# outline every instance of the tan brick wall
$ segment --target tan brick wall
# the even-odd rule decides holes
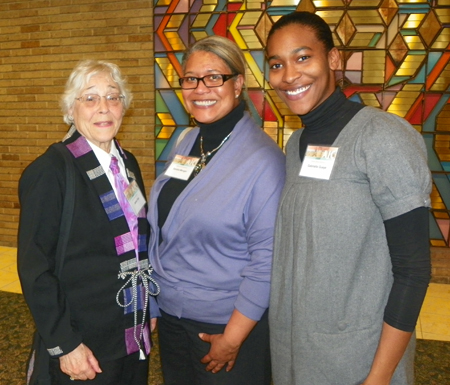
[[[125,117],[118,137],[123,147],[134,153],[139,160],[148,189],[154,177],[154,116],[153,25],[153,1],[91,0],[36,0],[32,1],[0,1],[0,245],[16,246],[19,209],[17,194],[17,183],[23,169],[51,144],[60,140],[67,130],[59,105],[59,101],[66,80],[76,63],[83,59],[91,58],[111,61],[119,65],[128,79],[134,98],[131,106]]]

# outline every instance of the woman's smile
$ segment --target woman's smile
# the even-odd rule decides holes
[[[311,86],[312,85],[307,85],[309,86],[303,86],[293,89],[289,89],[282,91],[286,93],[288,97],[294,97],[304,93],[304,92],[308,91]]]
[[[202,107],[210,107],[216,104],[217,102],[217,100],[194,100],[191,102],[197,106]]]

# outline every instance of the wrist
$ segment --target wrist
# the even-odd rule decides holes
[[[225,329],[223,336],[228,345],[229,345],[234,348],[239,348],[242,344],[245,339],[245,338],[240,337],[238,334],[228,331]]]
[[[365,381],[364,384],[371,385],[371,384],[376,385],[390,385],[391,379],[393,374],[391,373],[375,373],[371,371]]]

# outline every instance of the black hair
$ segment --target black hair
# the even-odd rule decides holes
[[[274,32],[284,27],[292,24],[296,24],[304,26],[309,28],[314,31],[318,40],[322,42],[328,52],[335,47],[333,39],[331,30],[328,24],[319,16],[313,13],[301,11],[296,11],[289,14],[283,16],[273,24],[270,30],[268,35],[267,40],[268,41]]]

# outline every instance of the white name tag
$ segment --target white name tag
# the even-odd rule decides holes
[[[302,176],[314,178],[319,179],[329,180],[337,155],[339,147],[320,146],[316,146],[308,145],[303,161],[301,169],[299,175]]]
[[[133,180],[124,192],[126,197],[134,212],[137,217],[144,206],[146,202],[145,198],[140,190],[139,186],[137,185],[136,181]]]
[[[178,155],[176,155],[172,162],[166,171],[164,175],[178,179],[184,180],[188,180],[194,170],[195,166],[196,166],[200,159],[201,158]]]

